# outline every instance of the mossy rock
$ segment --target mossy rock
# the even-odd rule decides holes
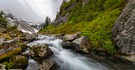
[[[14,50],[10,51],[9,51],[4,54],[1,54],[0,57],[0,61],[10,57],[14,55],[19,53],[21,50],[21,48],[19,47]]]
[[[9,60],[9,64],[10,62],[12,66],[11,68],[16,69],[21,69],[19,68],[24,69],[25,69],[28,64],[28,60],[25,56],[17,55],[15,56],[14,56]]]
[[[47,47],[49,46],[43,45],[36,45],[38,46],[34,46],[30,48],[30,54],[33,59],[38,60],[43,60],[41,59],[45,60],[43,59],[47,58],[53,54],[54,53],[50,50],[51,49]]]

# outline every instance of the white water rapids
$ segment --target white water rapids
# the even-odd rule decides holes
[[[54,61],[60,66],[60,70],[108,70],[107,68],[103,66],[99,63],[89,58],[89,59],[78,54],[68,49],[64,49],[61,45],[62,40],[58,39],[54,37],[47,36],[41,35],[40,34],[37,38],[36,36],[36,40],[26,45],[30,46],[40,44],[49,44],[53,45],[48,47],[53,51],[54,54],[50,59]],[[27,69],[28,70],[32,70],[30,69],[35,70],[37,70],[38,67],[37,66],[36,68],[37,64],[34,60],[30,59],[29,58],[29,63]],[[34,64],[36,65],[33,65]]]

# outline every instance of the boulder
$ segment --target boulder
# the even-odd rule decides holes
[[[53,62],[48,60],[44,60],[42,63],[41,65],[40,63],[40,70],[56,70],[57,65]]]
[[[37,46],[30,47],[30,53],[31,57],[35,59],[36,60],[41,60],[47,58],[51,55],[53,54],[53,53],[48,46],[44,45],[35,45]]]
[[[25,69],[28,63],[28,59],[24,56],[18,55],[14,56],[8,61],[11,63],[12,63],[12,67],[10,68],[17,69],[21,68]]]
[[[113,35],[113,39],[115,43],[116,44],[119,51],[124,54],[130,55],[134,55],[135,53],[135,0],[129,0],[127,5],[126,6],[123,10],[121,14],[117,20],[116,20],[112,30]]]
[[[72,48],[73,46],[77,52],[80,52],[89,53],[89,51],[91,48],[90,41],[87,37],[83,36],[82,37],[74,40],[71,44]]]
[[[3,41],[1,45],[0,46],[0,60],[4,59],[5,58],[10,57],[14,54],[16,54],[20,52],[21,50],[21,48],[17,42],[17,40],[15,39],[13,40]]]
[[[23,35],[22,40],[25,41],[29,41],[29,42],[35,39],[37,35],[38,34],[33,34],[23,33]]]
[[[134,62],[135,62],[135,55],[132,55],[128,56],[123,56],[121,57],[129,61]]]
[[[63,36],[64,41],[72,41],[78,38],[79,38],[80,34],[82,33],[80,32],[79,32],[75,34],[67,34]]]
[[[0,70],[6,70],[5,66],[6,67],[7,66],[0,64]]]
[[[71,42],[67,41],[66,42],[62,42],[61,44],[63,48],[71,49],[72,47],[71,46]]]

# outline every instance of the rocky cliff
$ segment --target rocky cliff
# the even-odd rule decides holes
[[[101,48],[110,53],[115,53],[118,51],[115,48],[115,46],[112,40],[112,28],[114,24],[114,23],[121,13],[123,8],[126,4],[127,3],[126,0],[71,0],[68,2],[64,1],[61,6],[60,10],[57,15],[55,22],[41,30],[40,33],[53,34],[73,34],[77,32],[81,32],[82,34],[80,35],[87,36],[90,40],[90,42],[92,46],[93,49],[94,47],[94,50],[98,50],[101,49]],[[91,51],[90,49],[89,51]]]
[[[127,5],[126,6],[123,10],[121,14],[115,22],[115,24],[112,31],[113,35],[113,39],[115,42],[119,51],[124,54],[130,55],[131,60],[133,60],[134,62],[135,57],[133,57],[135,54],[135,0],[129,0]]]

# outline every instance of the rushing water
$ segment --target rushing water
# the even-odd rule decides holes
[[[48,47],[53,51],[54,54],[50,59],[54,61],[60,66],[60,70],[109,70],[103,66],[99,63],[91,59],[87,59],[87,58],[80,55],[70,50],[64,49],[61,45],[62,40],[58,39],[54,37],[45,36],[43,35],[39,35],[36,39],[36,40],[28,44],[28,46],[31,46],[39,44],[48,44],[52,45]],[[30,68],[36,67],[37,65],[37,64],[34,60],[30,59],[29,60],[29,64],[27,68],[27,70],[30,70]],[[32,69],[32,70],[36,70],[36,68]],[[36,65],[33,65],[34,64]]]

